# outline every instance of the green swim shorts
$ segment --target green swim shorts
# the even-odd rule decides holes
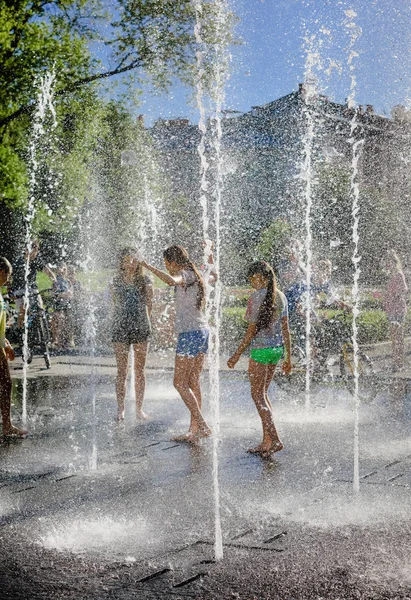
[[[282,359],[284,352],[283,346],[279,346],[274,348],[259,348],[251,350],[250,358],[256,362],[267,365],[272,364],[276,365]]]

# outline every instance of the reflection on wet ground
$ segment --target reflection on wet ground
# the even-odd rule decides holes
[[[30,437],[23,441],[0,446],[0,511],[4,534],[10,527],[24,538],[52,551],[68,551],[109,561],[154,559],[181,546],[203,543],[212,559],[213,527],[212,452],[210,439],[198,447],[172,442],[170,437],[187,429],[189,415],[171,384],[171,374],[149,373],[145,407],[151,418],[146,422],[135,422],[132,401],[128,401],[125,423],[115,424],[115,397],[112,383],[95,382],[96,411],[93,415],[91,387],[72,377],[42,378],[29,381],[29,413]],[[353,435],[353,413],[352,398],[345,388],[336,386],[314,388],[310,410],[305,409],[303,396],[273,387],[272,393],[277,425],[285,445],[285,450],[268,461],[246,453],[247,448],[259,441],[261,434],[259,422],[245,378],[228,375],[222,377],[221,408],[221,438],[219,449],[222,522],[225,548],[261,548],[282,551],[291,531],[304,527],[334,530],[341,528],[397,527],[410,519],[409,495],[411,482],[410,398],[397,393],[390,395],[384,390],[369,404],[361,405],[360,451],[361,491],[358,497],[352,491]],[[15,384],[15,411],[19,409],[19,386]]]

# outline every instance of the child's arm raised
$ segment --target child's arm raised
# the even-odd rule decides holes
[[[166,284],[170,286],[183,285],[183,279],[181,275],[173,276],[149,264],[142,260],[141,265],[150,271]]]
[[[229,359],[227,362],[228,368],[234,368],[234,367],[240,358],[242,354],[248,347],[255,336],[257,327],[256,328],[256,323],[250,323],[245,334],[236,351]]]

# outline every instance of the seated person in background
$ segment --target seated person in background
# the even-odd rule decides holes
[[[68,347],[68,311],[70,307],[70,302],[73,294],[69,280],[67,278],[67,267],[65,263],[61,263],[58,268],[55,282],[53,283],[52,292],[54,299],[54,311],[52,314],[50,323],[52,338],[52,342],[55,346],[63,349]]]
[[[23,326],[25,313],[24,308],[24,298],[26,285],[25,274],[27,259],[29,260],[29,269],[27,282],[29,290],[33,289],[37,289],[37,284],[36,277],[38,271],[44,271],[54,282],[56,278],[53,272],[40,254],[38,240],[32,242],[30,254],[26,248],[24,255],[19,258],[14,265],[12,283],[10,287],[10,291],[15,301],[16,310],[18,314],[18,326],[21,330]],[[41,297],[39,301],[41,304]]]

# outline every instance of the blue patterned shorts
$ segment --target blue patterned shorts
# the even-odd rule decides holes
[[[201,353],[207,353],[208,349],[209,334],[209,330],[205,328],[203,329],[180,333],[178,337],[176,352],[177,355],[192,357],[196,357]]]

